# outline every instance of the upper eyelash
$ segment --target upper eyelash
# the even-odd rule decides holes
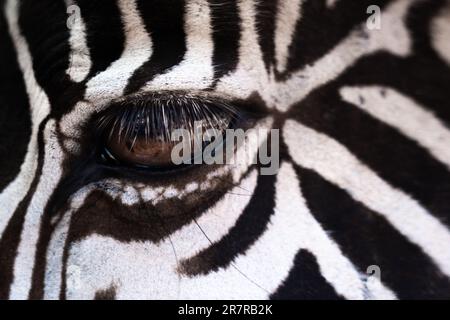
[[[195,121],[205,121],[207,126],[213,128],[223,125],[224,121],[232,122],[243,118],[243,113],[231,104],[222,100],[188,95],[170,94],[151,94],[144,96],[138,96],[115,103],[108,108],[97,117],[96,124],[96,130],[103,134],[107,133],[110,139],[113,134],[118,134],[117,139],[127,141],[133,141],[143,133],[140,130],[144,130],[143,134],[146,139],[153,139],[157,138],[167,142],[171,141],[171,133],[176,129],[187,129],[192,136],[194,129],[193,125]]]

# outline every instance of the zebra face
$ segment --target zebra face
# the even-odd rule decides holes
[[[448,297],[450,291],[449,208],[449,115],[440,103],[448,101],[449,51],[442,40],[449,34],[449,6],[445,1],[375,1],[255,0],[103,0],[5,0],[0,25],[1,42],[7,44],[1,53],[0,102],[7,120],[0,123],[0,168],[0,298],[75,299],[162,299],[371,298]],[[195,163],[174,164],[172,130],[193,131],[196,123],[225,135],[228,130],[244,132],[243,140],[230,148],[233,163]],[[370,6],[382,19],[381,29],[370,29],[368,10]],[[383,277],[367,277],[368,267],[380,269]],[[270,149],[270,161],[263,161],[261,149]]]

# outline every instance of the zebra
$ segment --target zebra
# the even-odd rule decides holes
[[[447,106],[450,99],[450,1],[442,0],[55,0],[3,0],[0,21],[0,109],[0,299],[442,299],[450,299],[450,110]],[[261,175],[262,163],[241,162],[231,165],[160,166],[165,158],[148,150],[169,143],[150,136],[164,133],[171,124],[195,119],[221,119],[236,127],[280,130],[278,173]],[[250,134],[245,146],[254,155],[262,145]],[[128,149],[122,146],[132,138],[134,144]],[[131,153],[137,145],[143,153]],[[147,127],[135,129],[143,121]]]

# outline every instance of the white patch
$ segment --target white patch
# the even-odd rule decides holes
[[[168,72],[157,76],[145,86],[144,91],[165,90],[173,90],[204,89],[211,85],[214,73],[212,60],[214,47],[212,39],[212,35],[209,6],[207,0],[191,0],[187,3],[185,16],[186,20],[185,25],[187,51],[183,61]]]
[[[348,87],[340,89],[340,94],[344,100],[357,106],[379,120],[397,129],[403,134],[411,139],[415,140],[420,145],[429,151],[432,156],[444,164],[450,169],[450,132],[442,122],[431,112],[420,106],[413,100],[392,89],[378,86],[371,86],[369,87]],[[363,104],[360,98],[365,99]]]
[[[302,100],[315,89],[335,79],[360,59],[375,52],[384,50],[396,55],[404,57],[410,54],[411,41],[407,27],[403,24],[409,8],[416,1],[406,0],[400,0],[392,4],[382,13],[384,25],[388,25],[390,27],[371,31],[367,31],[364,23],[327,54],[321,58],[312,65],[308,65],[302,70],[293,74],[285,83],[280,83],[275,91],[277,94],[273,98],[270,104],[277,107],[280,111],[287,111],[291,105],[297,103]]]
[[[110,65],[108,69],[90,80],[87,85],[86,98],[91,101],[101,102],[122,96],[129,79],[137,69],[145,63],[150,57],[152,53],[152,43],[150,37],[145,28],[144,23],[137,9],[136,0],[119,0],[118,2],[124,27],[125,35],[125,47],[124,51],[119,59]]]
[[[121,194],[121,200],[122,204],[126,205],[131,206],[139,202],[141,198],[140,199],[140,194],[133,186],[129,185],[127,185],[123,190]]]
[[[76,104],[73,111],[63,116],[60,125],[61,132],[68,137],[79,137],[86,120],[95,112],[99,112],[105,108],[111,100],[122,97],[129,79],[139,67],[143,65],[150,57],[152,53],[152,42],[145,28],[144,23],[137,10],[136,4],[136,0],[119,0],[119,6],[124,26],[125,36],[125,48],[120,58],[111,64],[107,69],[88,81],[85,96],[85,101],[81,101]],[[74,140],[65,140],[68,142],[65,146],[69,152],[76,154],[79,150],[79,144]]]
[[[291,156],[295,162],[301,166],[315,171],[329,181],[337,185],[348,192],[354,199],[361,202],[374,211],[385,217],[389,223],[410,241],[418,246],[431,258],[444,274],[450,277],[450,232],[443,224],[407,194],[389,185],[375,173],[362,163],[343,146],[330,137],[315,131],[293,120],[288,120],[283,129],[283,134]]]
[[[326,6],[329,8],[333,8],[336,4],[338,1],[339,0],[326,0]]]
[[[255,159],[262,144],[265,143],[268,138],[269,133],[274,121],[273,117],[266,117],[258,122],[251,130],[246,131],[245,140],[242,146],[239,147],[235,154],[233,163],[226,165],[223,170],[227,170],[232,173],[234,182],[237,183],[252,164],[255,164]]]
[[[87,44],[86,33],[86,28],[85,24],[81,15],[75,19],[75,23],[70,30],[69,44],[71,49],[70,58],[70,62],[69,67],[66,73],[72,81],[77,82],[82,82],[88,75],[92,64],[90,56],[90,52]],[[75,4],[75,0],[65,0],[67,8]]]
[[[431,30],[432,40],[433,46],[438,54],[450,65],[450,2],[447,2],[447,6],[442,9],[438,16],[434,19],[432,23]]]
[[[289,48],[292,43],[298,21],[301,17],[301,6],[304,0],[282,0],[278,2],[278,9],[276,21],[275,38],[275,55],[277,63],[277,70],[280,72],[285,72],[289,55]]]
[[[9,0],[6,4],[6,16],[9,32],[13,41],[14,46],[18,56],[18,63],[23,75],[31,111],[31,120],[32,122],[31,135],[24,161],[17,176],[0,194],[0,236],[2,235],[7,225],[19,203],[26,195],[35,176],[37,167],[38,149],[38,130],[40,125],[44,119],[50,112],[50,106],[48,98],[42,88],[38,85],[33,72],[32,60],[28,46],[19,28],[18,19],[19,10],[17,1]]]
[[[196,182],[191,182],[193,183],[189,183],[186,187],[186,191],[189,192],[193,192],[197,190],[198,188],[198,183]]]
[[[46,266],[44,282],[44,300],[58,300],[60,291],[62,278],[63,258],[64,250],[73,213],[77,211],[83,204],[88,195],[95,189],[93,184],[84,188],[77,192],[72,198],[70,208],[67,212],[64,213],[54,231],[48,246],[46,257]]]
[[[148,187],[141,191],[141,197],[142,197],[144,201],[149,202],[149,201],[153,201],[163,192],[163,188],[161,187],[156,187],[158,188],[152,187]]]
[[[259,92],[262,97],[266,100],[265,96],[272,92],[271,88],[273,81],[269,79],[263,61],[261,49],[258,42],[256,26],[255,9],[255,1],[251,0],[245,1],[242,0],[238,2],[239,14],[241,21],[241,32],[239,46],[239,60],[236,71],[231,74],[220,79],[217,85],[217,92],[243,99],[247,98],[252,92]]]
[[[366,284],[367,292],[369,296],[365,299],[372,300],[396,300],[398,299],[395,294],[395,293],[385,286],[383,284],[380,280],[380,279],[374,276],[371,276],[366,279]]]
[[[35,192],[26,212],[24,224],[22,229],[18,251],[14,266],[14,279],[12,284],[9,299],[27,299],[31,287],[31,283],[37,245],[40,233],[42,215],[50,197],[53,193],[61,177],[62,173],[61,162],[65,159],[57,138],[55,121],[51,120],[47,124],[44,132],[45,150],[45,154],[44,163],[41,176]]]
[[[60,132],[66,137],[68,137],[64,139],[64,146],[65,150],[73,154],[77,154],[80,150],[80,146],[77,140],[73,139],[73,137],[80,137],[83,131],[83,126],[86,122],[86,120],[96,112],[100,112],[102,110],[106,108],[106,104],[96,105],[85,101],[81,101],[76,104],[71,112],[64,115],[61,119],[59,126]]]

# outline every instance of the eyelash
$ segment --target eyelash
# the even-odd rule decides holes
[[[194,123],[197,121],[202,121],[206,127],[225,129],[229,126],[242,121],[245,119],[245,115],[235,107],[224,101],[187,96],[154,94],[148,97],[139,97],[116,103],[110,106],[106,112],[98,115],[95,126],[97,134],[106,138],[111,138],[114,134],[118,135],[116,139],[127,141],[133,141],[137,138],[153,139],[157,139],[163,142],[170,142],[172,130],[181,129],[187,129],[192,135],[194,132]]]

